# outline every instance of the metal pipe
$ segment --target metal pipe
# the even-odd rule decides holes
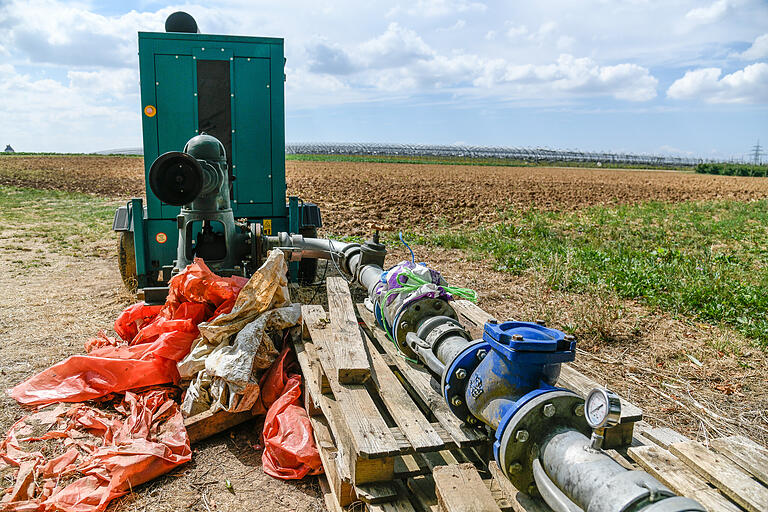
[[[433,347],[433,350],[439,360],[446,366],[450,364],[456,356],[459,353],[465,349],[470,342],[466,338],[459,336],[451,336],[439,342],[436,347]]]
[[[582,512],[582,509],[575,504],[559,489],[555,483],[551,481],[544,470],[539,459],[533,460],[533,473],[537,488],[545,501],[555,512]]]
[[[566,430],[550,437],[543,446],[541,452],[542,465],[547,474],[569,498],[579,506],[586,510],[595,492],[617,474],[625,473],[626,469],[602,452],[589,449],[589,439],[579,432],[572,430]]]
[[[603,452],[589,448],[590,440],[566,421],[562,423],[553,406],[557,399],[567,401],[572,392],[547,388],[556,382],[561,364],[540,364],[540,371],[525,371],[527,362],[500,359],[495,350],[487,352],[488,343],[473,342],[457,321],[445,315],[445,310],[438,307],[429,315],[420,317],[407,328],[405,339],[407,345],[430,370],[442,378],[446,402],[465,412],[461,419],[470,422],[480,419],[496,430],[503,427],[502,444],[507,443],[507,431],[516,431],[516,445],[528,440],[528,431],[509,428],[516,419],[525,422],[529,415],[534,415],[540,423],[540,448],[529,462],[533,472],[532,476],[545,500],[558,511],[575,512],[577,506],[587,512],[657,512],[704,511],[694,500],[679,497],[643,471],[628,471]],[[365,263],[360,245],[280,233],[276,236],[265,237],[267,248],[280,247],[299,252],[299,257],[317,257],[338,262],[339,267],[367,289],[371,300],[379,298],[383,269],[377,264]],[[460,395],[452,395],[455,403],[450,402],[446,382],[455,376],[459,382],[473,381],[473,386]],[[464,369],[460,361],[468,358],[476,362],[473,367]],[[522,405],[514,403],[537,393],[541,396]],[[536,400],[542,401],[544,409],[536,405]],[[505,411],[514,409],[511,419]]]

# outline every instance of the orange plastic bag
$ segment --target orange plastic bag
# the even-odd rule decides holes
[[[198,324],[231,310],[239,292],[246,282],[245,278],[223,278],[211,272],[202,260],[197,259],[171,280],[169,296],[164,306],[148,306],[142,303],[129,306],[115,321],[115,330],[127,344],[115,346],[109,338],[98,338],[87,344],[88,354],[72,356],[23,382],[11,389],[11,396],[23,405],[42,405],[57,402],[78,402],[98,398],[112,393],[168,383],[176,383],[180,380],[176,363],[185,357],[198,333]]]
[[[116,413],[110,413],[82,404],[52,406],[23,418],[14,425],[0,445],[0,470],[5,464],[19,468],[15,485],[3,493],[0,509],[10,511],[34,511],[99,512],[105,509],[111,500],[127,493],[131,488],[148,481],[192,459],[189,441],[178,406],[166,390],[152,390],[140,395],[129,393],[115,407]],[[44,441],[50,441],[52,451],[56,451],[56,444],[67,447],[65,452],[48,460],[36,447]]]
[[[323,472],[322,463],[313,436],[313,430],[306,411],[299,405],[301,393],[301,376],[294,371],[296,363],[290,350],[290,346],[286,345],[281,354],[261,381],[261,410],[268,409],[264,423],[263,432],[264,450],[262,456],[262,463],[264,472],[278,479],[300,479],[308,475],[315,475]]]

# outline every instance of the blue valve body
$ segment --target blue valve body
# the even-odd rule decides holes
[[[499,440],[507,424],[517,410],[530,400],[545,393],[557,390],[554,386],[559,375],[561,363],[575,360],[575,341],[566,338],[565,333],[533,323],[512,321],[500,323],[486,323],[482,341],[471,344],[454,358],[443,377],[443,394],[451,410],[461,419],[465,421],[475,418],[496,430],[497,441],[494,445],[494,454],[498,460]]]

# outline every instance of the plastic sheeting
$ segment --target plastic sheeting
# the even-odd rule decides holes
[[[101,333],[85,344],[87,355],[72,356],[11,389],[11,394],[19,403],[44,407],[16,423],[0,446],[0,476],[10,469],[15,474],[14,487],[5,490],[0,509],[18,511],[100,512],[112,499],[192,458],[181,410],[168,391],[151,388],[195,377],[185,397],[184,406],[193,403],[192,412],[203,412],[213,403],[234,412],[252,409],[256,413],[265,413],[263,462],[265,472],[280,479],[294,479],[323,471],[306,412],[299,405],[301,377],[293,370],[287,345],[281,338],[284,330],[300,322],[300,305],[291,305],[286,278],[287,266],[282,253],[275,249],[252,279],[218,277],[199,259],[170,281],[170,293],[164,306],[133,305],[125,309],[114,324],[118,339]],[[61,402],[81,402],[94,399],[119,400],[111,413],[83,403],[67,405]],[[62,450],[54,456],[35,451],[34,443],[51,440]],[[274,365],[278,352],[276,345],[283,346],[282,355]]]
[[[108,412],[83,404],[63,404],[53,405],[21,419],[11,429],[0,445],[0,474],[18,467],[14,486],[6,491],[0,503],[1,510],[24,512],[58,510],[68,512],[102,512],[112,499],[128,493],[131,488],[148,481],[191,459],[189,441],[179,408],[167,390],[152,390],[139,395],[128,392],[114,407],[115,412]],[[43,451],[56,455],[43,455]]]
[[[148,306],[142,303],[127,308],[115,321],[115,330],[125,343],[115,345],[116,341],[102,336],[86,345],[88,355],[76,355],[56,364],[13,388],[10,395],[23,405],[42,405],[58,402],[79,402],[133,389],[169,383],[178,383],[180,379],[176,363],[188,354],[193,340],[199,335],[198,324],[232,310],[239,292],[246,282],[244,278],[223,278],[211,272],[202,260],[197,259],[169,282],[170,294],[164,306]]]
[[[199,325],[200,336],[196,339],[190,352],[177,366],[183,379],[192,379],[182,406],[183,413],[188,416],[207,410],[212,406],[232,412],[239,412],[251,409],[259,397],[260,389],[259,380],[277,357],[283,331],[299,322],[301,313],[299,305],[291,305],[286,276],[287,268],[283,254],[278,249],[271,252],[266,261],[242,289],[230,313],[220,315],[211,321]]]
[[[265,375],[261,382],[262,388],[261,395],[257,410],[267,410],[263,431],[264,451],[262,455],[262,461],[264,472],[279,479],[300,479],[309,474],[319,474],[323,472],[322,462],[313,439],[313,431],[307,412],[300,405],[301,387],[301,379],[293,353],[286,346],[279,358]]]

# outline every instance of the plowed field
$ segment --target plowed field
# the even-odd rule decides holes
[[[420,229],[441,225],[454,226],[496,221],[509,208],[552,210],[571,210],[593,205],[626,204],[649,200],[680,201],[703,199],[733,199],[746,200],[768,197],[768,178],[717,176],[677,172],[570,168],[537,168],[348,162],[318,162],[288,161],[287,166],[288,193],[321,205],[326,230],[339,234],[363,234],[369,224]],[[143,159],[124,157],[44,157],[0,156],[0,183],[48,189],[60,189],[123,198],[144,195]]]

